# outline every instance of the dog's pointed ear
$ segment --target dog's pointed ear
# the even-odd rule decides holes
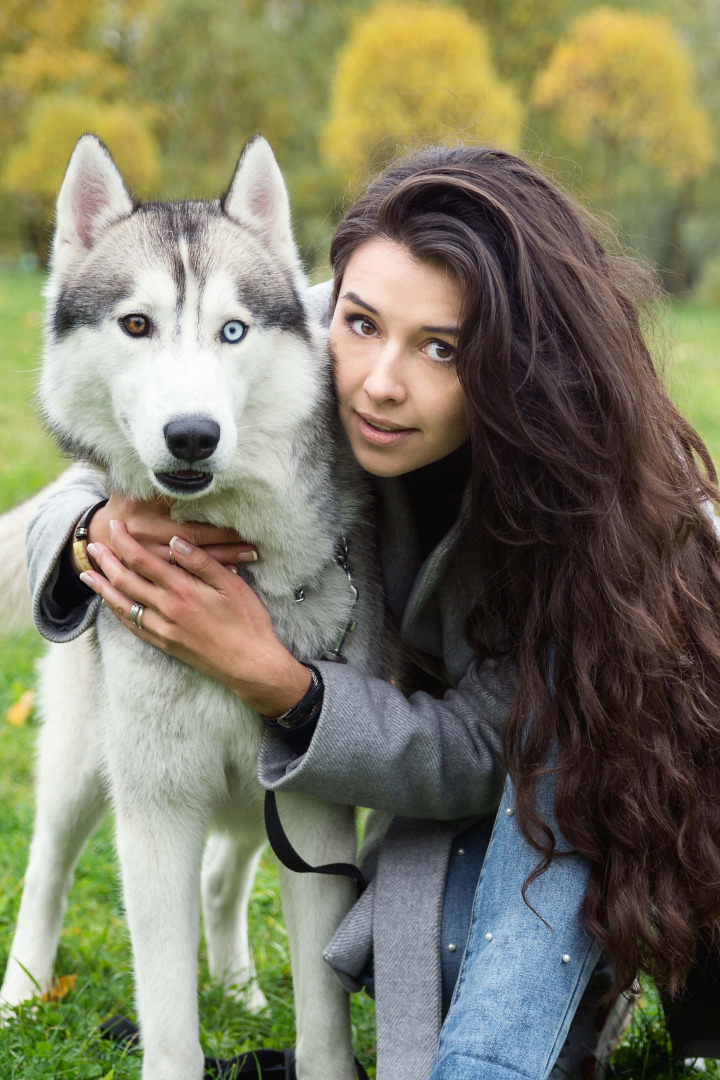
[[[283,176],[268,142],[258,134],[247,142],[241,154],[231,183],[227,193],[221,201],[221,207],[226,214],[239,223],[257,230],[272,247],[286,254],[293,262],[297,262],[298,256],[293,240],[289,199]]]
[[[52,265],[55,269],[92,248],[105,228],[113,222],[132,213],[134,205],[120,173],[104,143],[94,135],[86,134],[79,139],[72,153],[58,197],[56,207],[56,226],[52,250]]]

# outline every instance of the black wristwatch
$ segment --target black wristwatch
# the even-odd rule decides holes
[[[319,715],[322,706],[324,686],[320,672],[311,664],[301,661],[311,674],[311,684],[302,699],[293,707],[277,717],[270,717],[263,715],[263,719],[269,726],[289,730],[293,729],[315,718]]]

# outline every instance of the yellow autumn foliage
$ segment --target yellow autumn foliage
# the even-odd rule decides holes
[[[536,106],[550,111],[564,136],[578,147],[599,142],[617,164],[619,158],[630,158],[659,171],[670,185],[678,185],[706,172],[713,155],[713,140],[707,115],[694,98],[694,82],[691,56],[680,41],[671,22],[663,16],[599,7],[574,22],[567,40],[557,45],[546,67],[536,79],[533,95]]]
[[[321,134],[321,148],[326,163],[347,176],[357,176],[367,166],[373,169],[383,164],[401,148],[432,142],[481,142],[513,149],[519,144],[523,111],[511,89],[500,81],[495,72],[486,35],[462,10],[447,5],[389,0],[362,14],[340,54],[333,82],[330,117]]]
[[[89,131],[98,135],[107,144],[131,190],[135,193],[146,195],[155,191],[160,181],[160,162],[158,150],[147,119],[142,110],[121,104],[107,105],[91,99],[51,95],[39,100],[29,117],[25,139],[10,154],[0,180],[5,190],[46,201],[54,198],[60,186],[73,146],[82,134]]]
[[[39,38],[31,40],[22,52],[10,56],[5,60],[0,78],[3,84],[30,98],[61,86],[81,89],[92,86],[93,96],[109,96],[122,90],[127,84],[127,73],[119,65],[109,62],[106,56],[68,45],[60,48],[53,42]]]
[[[89,93],[96,98],[114,96],[128,84],[128,73],[106,42],[107,35],[137,12],[138,0],[126,0],[112,12],[95,0],[24,0],[13,13],[12,24],[22,45],[6,54],[0,67],[0,87],[10,89],[19,100],[29,100],[62,87],[65,92]]]

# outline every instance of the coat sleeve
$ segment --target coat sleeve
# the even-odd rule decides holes
[[[258,775],[262,785],[273,790],[298,792],[335,802],[358,805],[409,817],[449,820],[490,814],[498,807],[502,789],[501,747],[503,723],[517,690],[517,667],[510,659],[473,660],[457,687],[438,699],[420,691],[406,698],[394,685],[362,674],[353,667],[318,661],[325,685],[323,708],[309,748],[300,755],[273,729],[265,732],[259,758]]]
[[[77,523],[86,509],[107,497],[100,474],[91,471],[73,469],[67,482],[55,487],[40,504],[28,527],[26,542],[29,584],[32,601],[33,618],[38,631],[49,640],[57,642],[69,641],[81,634],[94,622],[101,600],[78,581],[73,581],[68,589],[68,568],[63,563],[63,553]]]

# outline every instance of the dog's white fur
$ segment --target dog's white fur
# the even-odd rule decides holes
[[[358,627],[346,650],[353,663],[371,671],[381,648],[381,608],[366,540],[368,503],[351,461],[338,457],[323,335],[306,311],[303,328],[286,325],[304,279],[292,239],[286,189],[267,143],[257,138],[246,148],[224,203],[136,210],[105,147],[86,135],[75,149],[58,199],[40,399],[46,418],[66,447],[104,467],[107,485],[139,499],[165,489],[156,474],[171,471],[174,462],[162,435],[166,422],[189,413],[212,417],[222,433],[210,463],[214,481],[203,495],[174,502],[173,515],[236,527],[262,554],[247,576],[269,609],[279,638],[298,656],[312,657],[331,647],[350,615],[352,600],[343,571],[332,560],[339,532],[350,537],[359,589]],[[49,988],[66,898],[76,860],[109,801],[114,810],[125,903],[132,941],[146,1080],[200,1080],[204,1070],[198,1032],[196,973],[201,891],[211,972],[255,1009],[265,1003],[255,981],[246,925],[248,895],[265,837],[256,764],[263,721],[226,688],[135,638],[103,609],[96,629],[68,644],[52,645],[41,664],[40,707],[44,720],[39,747],[36,822],[20,912],[0,999],[11,1006]],[[320,954],[352,901],[353,887],[346,879],[291,874],[280,867],[283,907],[290,941],[298,1028],[298,1080],[353,1080],[347,997]],[[356,852],[352,809],[282,794],[278,804],[290,838],[309,862],[352,861]],[[121,316],[139,310],[152,318],[156,333],[134,341],[117,326]],[[238,346],[219,341],[218,330],[227,319],[242,319],[250,329]],[[34,510],[28,503],[6,522],[5,550],[18,549],[18,522]],[[280,314],[265,318],[256,296],[272,296]],[[303,584],[307,600],[298,604],[293,593]],[[161,223],[175,222],[172,238]]]

